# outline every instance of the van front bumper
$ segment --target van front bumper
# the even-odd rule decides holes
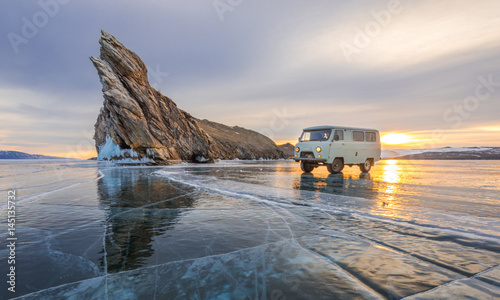
[[[296,161],[303,161],[312,162],[323,163],[327,161],[328,157],[328,152],[324,150],[318,149],[320,150],[318,153],[317,149],[321,147],[317,146],[313,151],[310,147],[303,147],[307,149],[299,149],[302,151],[296,152],[295,151],[294,158],[292,158]]]
[[[327,159],[325,158],[309,158],[293,157],[294,161],[298,162],[303,161],[318,162],[322,162],[323,163],[327,161]]]

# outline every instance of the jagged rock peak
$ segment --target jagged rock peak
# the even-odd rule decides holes
[[[102,31],[99,41],[101,46],[99,58],[90,57],[100,77],[104,101],[95,125],[95,133],[94,137],[99,160],[119,160],[123,162],[156,163],[174,160],[203,161],[211,161],[215,159],[254,158],[282,158],[283,154],[270,139],[256,132],[248,130],[239,130],[246,133],[235,138],[228,133],[227,126],[209,121],[204,122],[198,121],[189,114],[179,109],[173,101],[150,86],[147,77],[147,68],[138,55],[128,49],[109,33]]]
[[[101,29],[101,36],[98,43],[101,45],[100,54],[100,58],[110,64],[116,74],[120,76],[132,78],[138,83],[141,83],[145,85],[149,85],[147,74],[147,69],[145,65],[138,55],[128,49],[113,36]]]

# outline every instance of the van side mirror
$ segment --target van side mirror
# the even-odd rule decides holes
[[[298,141],[299,143],[301,140],[299,136]]]
[[[340,139],[339,135],[334,135],[334,139],[335,141],[339,141]]]

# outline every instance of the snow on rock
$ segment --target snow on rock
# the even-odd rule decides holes
[[[201,163],[208,162],[209,160],[202,156],[196,156],[195,159],[195,161]]]
[[[118,160],[122,163],[144,163],[153,162],[153,160],[147,157],[143,157],[139,158],[139,155],[132,149],[122,149],[119,145],[114,143],[113,139],[108,135],[104,143],[98,146],[99,151],[98,158],[99,161],[110,160]]]

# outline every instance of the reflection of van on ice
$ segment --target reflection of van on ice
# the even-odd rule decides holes
[[[305,172],[310,172],[319,166],[326,166],[329,172],[333,174],[341,172],[345,165],[351,166],[355,165],[359,165],[362,172],[369,172],[374,163],[381,159],[381,155],[380,136],[378,130],[370,129],[333,126],[318,126],[304,129],[299,141],[296,145],[295,150],[294,160],[301,163],[301,169]]]

